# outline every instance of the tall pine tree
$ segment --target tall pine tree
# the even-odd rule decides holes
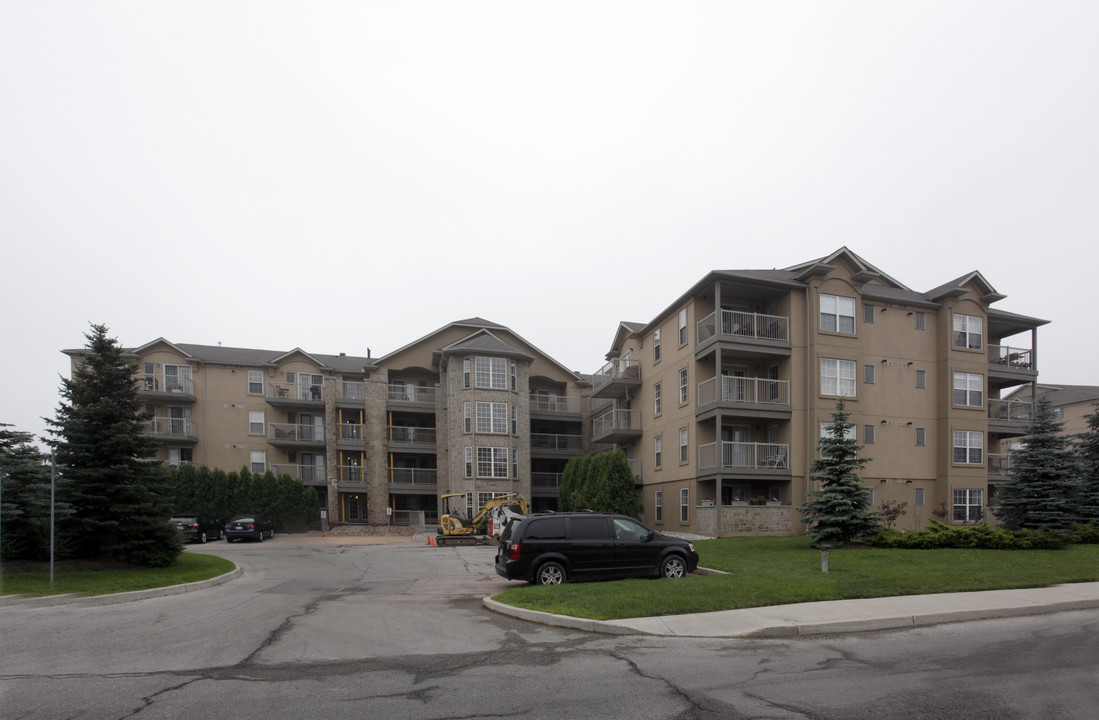
[[[1057,530],[1066,528],[1080,520],[1076,509],[1079,471],[1079,464],[1068,437],[1063,434],[1064,423],[1057,419],[1047,398],[1039,396],[1036,402],[1032,421],[1022,448],[1011,451],[1011,480],[1000,489],[998,515],[1008,528],[1046,529]]]
[[[126,358],[116,340],[109,338],[104,325],[92,325],[85,353],[70,379],[63,379],[61,393],[63,399],[55,418],[50,421],[56,458],[69,486],[68,498],[74,513],[68,525],[69,542],[77,558],[106,558],[155,568],[170,565],[181,551],[180,535],[168,522],[171,512],[163,467],[153,459],[158,445],[146,432],[146,419],[134,382],[136,363]]]
[[[848,421],[850,415],[841,397],[837,404],[828,433],[819,442],[820,456],[811,466],[811,478],[820,484],[820,490],[810,493],[810,500],[799,507],[808,528],[805,533],[814,539],[814,544],[848,544],[858,539],[868,537],[881,529],[879,513],[870,509],[870,492],[862,485],[858,473],[871,459],[856,456],[860,447],[854,438],[847,436],[853,424]]]
[[[1093,412],[1085,417],[1089,429],[1076,437],[1078,458],[1081,462],[1077,510],[1080,520],[1084,522],[1099,522],[1099,405],[1095,405]]]
[[[8,429],[10,425],[0,423],[0,481],[2,485],[0,515],[2,530],[0,537],[0,554],[4,559],[47,560],[49,556],[50,510],[50,471],[40,450],[32,444],[33,438],[31,434]],[[67,514],[65,504],[56,504],[55,516],[62,520]]]

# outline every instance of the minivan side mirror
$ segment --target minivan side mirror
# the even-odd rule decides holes
[[[654,537],[654,531],[648,531],[642,538],[642,542],[651,542]]]

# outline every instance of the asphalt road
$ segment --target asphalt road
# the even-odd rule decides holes
[[[1099,611],[1082,611],[880,633],[777,640],[716,640],[600,635],[548,627],[496,615],[482,607],[480,599],[510,585],[493,573],[491,547],[433,548],[406,540],[385,544],[281,536],[264,544],[214,543],[193,549],[230,557],[245,570],[241,578],[198,592],[106,606],[0,607],[0,718],[216,718],[223,720],[262,718],[554,718],[960,718],[1094,718],[1099,704]]]

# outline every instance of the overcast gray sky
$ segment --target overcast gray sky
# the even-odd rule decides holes
[[[58,406],[59,375],[69,373],[61,348],[81,347],[90,322],[103,323],[127,347],[155,340],[347,354],[385,354],[453,320],[479,316],[508,326],[574,370],[596,371],[620,320],[647,322],[711,269],[786,267],[846,246],[912,289],[927,290],[976,269],[1006,298],[996,307],[1054,321],[1039,332],[1040,371],[1047,383],[1097,384],[1094,292],[1099,212],[1099,2],[1079,1],[759,2],[205,2],[0,0],[0,240],[3,246],[3,421],[39,435]]]

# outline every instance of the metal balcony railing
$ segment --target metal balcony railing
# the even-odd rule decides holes
[[[366,394],[365,387],[365,383],[361,382],[347,381],[342,381],[337,385],[338,399],[360,401],[365,400]]]
[[[730,339],[738,336],[742,337],[789,342],[789,317],[721,309],[719,322],[717,313],[712,313],[698,322],[696,326],[697,343],[701,343],[717,335]]]
[[[194,395],[194,382],[190,377],[152,373],[138,373],[135,377],[139,391],[164,392],[176,392],[188,395]]]
[[[699,470],[723,468],[789,469],[789,444],[784,444],[723,441],[719,443],[709,443],[698,447]]]
[[[270,400],[289,400],[317,402],[322,402],[325,396],[323,385],[310,385],[298,383],[267,383],[266,397]]]
[[[988,400],[988,419],[995,420],[1021,422],[1028,422],[1032,419],[1033,411],[1033,403],[1028,400]]]
[[[413,403],[434,404],[436,399],[436,389],[432,387],[417,386],[411,383],[399,384],[390,383],[388,387],[388,401]]]
[[[546,434],[539,433],[531,433],[530,438],[531,450],[574,451],[578,453],[581,449],[582,436],[578,435]]]
[[[641,431],[641,424],[640,411],[635,409],[628,410],[622,409],[615,409],[593,418],[593,438],[602,438],[623,430],[632,430]]]
[[[405,468],[389,467],[390,483],[397,484],[418,486],[437,485],[437,469],[431,468]]]
[[[339,423],[337,426],[337,436],[339,440],[356,441],[361,441],[365,439],[365,425],[357,423]]]
[[[532,392],[530,396],[530,412],[557,413],[581,413],[581,401],[579,395],[561,395]]]
[[[991,453],[986,456],[988,467],[988,471],[990,475],[1001,475],[1005,476],[1010,474],[1012,467],[1012,459],[1010,453],[996,454]]]
[[[640,380],[640,362],[635,360],[617,359],[609,362],[593,374],[592,383],[594,390],[616,379]]]
[[[325,435],[323,426],[303,424],[270,423],[268,429],[268,441],[281,442],[325,443]]]
[[[437,432],[436,428],[409,427],[402,426],[388,426],[388,441],[392,443],[413,444],[430,444],[434,445],[437,441]]]
[[[193,439],[197,437],[195,422],[187,418],[154,417],[149,421],[148,430],[153,435]]]
[[[548,472],[531,472],[531,482],[532,488],[553,489],[559,489],[562,473]]]
[[[698,383],[698,405],[701,407],[718,401],[728,403],[763,404],[775,404],[788,405],[790,401],[790,381],[758,378],[722,376],[718,378],[712,378]],[[720,378],[720,397],[714,394]]]
[[[1031,349],[1016,348],[1000,345],[988,345],[989,365],[1001,366],[1015,369],[1034,370],[1033,353]]]
[[[338,480],[341,483],[356,484],[363,484],[366,480],[366,470],[363,466],[347,465],[340,465],[338,469],[339,471]]]
[[[272,464],[271,469],[277,475],[286,474],[293,478],[306,482],[324,482],[326,478],[325,466],[313,464]]]

